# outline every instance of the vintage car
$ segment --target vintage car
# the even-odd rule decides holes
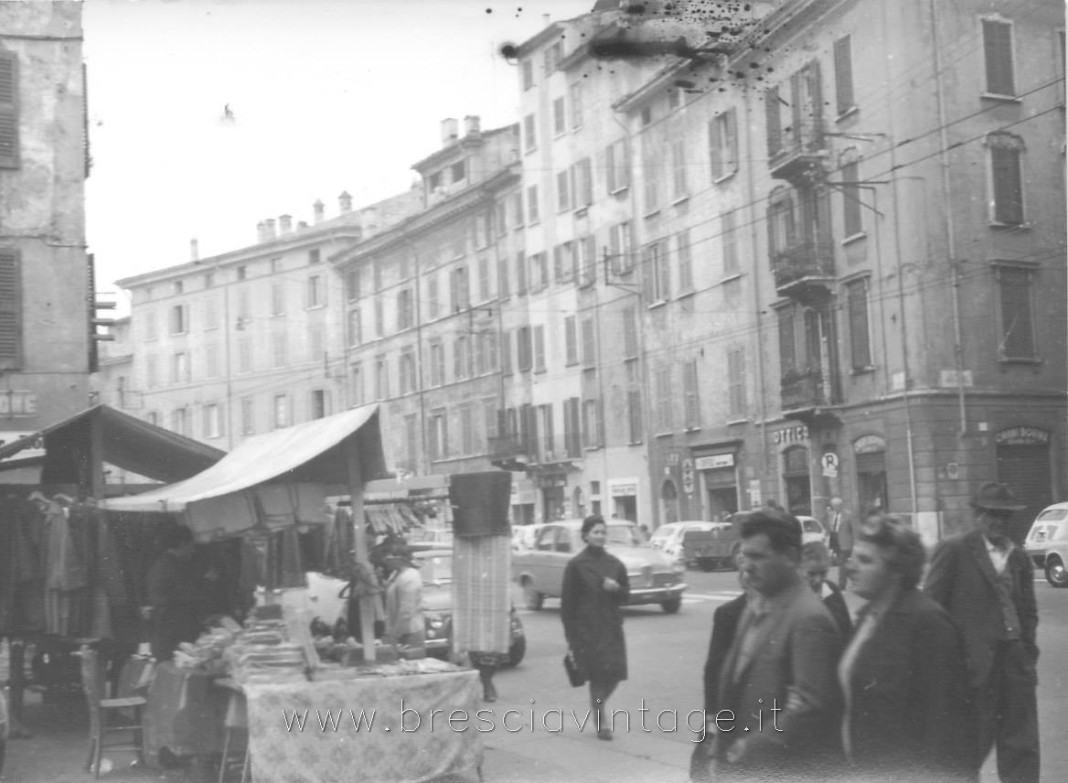
[[[629,605],[659,603],[665,612],[674,613],[680,610],[683,592],[687,586],[683,580],[684,567],[656,549],[640,543],[641,538],[636,526],[628,522],[609,520],[607,550],[620,559],[627,568],[630,584]],[[546,597],[561,597],[564,567],[585,545],[580,536],[582,520],[561,520],[544,525],[531,550],[514,554],[512,561],[512,578],[523,588],[527,609],[539,610]]]
[[[1025,540],[1026,551],[1037,567],[1044,570],[1046,578],[1050,585],[1060,588],[1068,587],[1068,524],[1068,503],[1061,502],[1047,507],[1036,517]]]
[[[425,622],[425,648],[428,656],[447,658],[452,651],[452,549],[440,547],[412,553],[423,582],[423,610]],[[310,605],[318,618],[331,625],[344,615],[346,601],[340,594],[347,585],[345,581],[310,572],[308,578]],[[515,667],[521,662],[526,652],[525,630],[513,606],[510,617],[511,641],[507,664]]]
[[[813,542],[819,542],[829,546],[829,532],[819,520],[810,516],[796,516],[802,526],[802,543],[805,544]]]
[[[706,567],[706,563],[700,559],[691,548],[684,548],[684,536],[690,531],[713,531],[722,526],[729,527],[729,523],[720,523],[701,520],[690,520],[667,523],[659,526],[653,533],[649,541],[649,545],[663,552],[675,562],[682,562],[685,567]]]

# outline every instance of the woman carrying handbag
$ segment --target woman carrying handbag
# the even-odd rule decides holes
[[[587,547],[568,562],[564,575],[561,602],[561,614],[571,660],[580,677],[589,681],[590,700],[599,739],[612,740],[612,731],[605,718],[605,704],[619,683],[627,678],[627,660],[620,607],[626,603],[629,595],[629,583],[625,566],[619,559],[605,551],[604,546],[607,539],[607,525],[601,516],[589,516],[584,521],[580,532]],[[571,667],[564,663],[573,682]]]

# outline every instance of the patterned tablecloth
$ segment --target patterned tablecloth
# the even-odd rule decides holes
[[[448,781],[478,781],[484,746],[476,712],[480,709],[478,672],[468,670],[446,673],[364,677],[353,680],[243,686],[247,699],[252,778],[255,783],[351,783],[354,779],[382,783],[422,783],[448,775]]]

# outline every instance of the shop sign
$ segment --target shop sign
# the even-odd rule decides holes
[[[695,460],[695,466],[697,470],[706,470],[724,468],[732,468],[735,464],[733,452],[727,454],[723,454],[700,457]]]
[[[10,460],[22,460],[40,457],[44,457],[45,453],[43,437],[38,437],[33,444],[7,459]],[[35,433],[29,432],[5,431],[0,431],[0,447],[8,445]]]
[[[638,483],[636,479],[629,480],[609,481],[609,491],[611,497],[637,496]]]
[[[761,483],[759,479],[751,479],[749,482],[748,491],[749,499],[751,508],[758,508],[763,505],[762,493],[761,488]]]
[[[882,436],[876,435],[866,435],[857,439],[854,443],[854,450],[855,454],[885,452],[885,440]]]
[[[693,459],[687,458],[682,461],[682,481],[684,493],[692,494],[694,490],[694,471],[695,467]]]
[[[37,414],[37,407],[38,395],[34,392],[9,390],[0,394],[0,415],[11,416],[31,416]]]
[[[1048,445],[1050,438],[1049,432],[1034,427],[1020,426],[1003,430],[995,435],[995,442],[1000,445],[1027,445],[1031,444]]]
[[[775,431],[772,434],[772,440],[777,445],[806,442],[809,437],[807,427],[803,425],[799,425]]]

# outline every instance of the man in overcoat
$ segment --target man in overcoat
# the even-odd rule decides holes
[[[798,574],[802,535],[800,523],[788,513],[762,509],[748,515],[742,525],[741,567],[751,593],[720,671],[718,688],[713,697],[717,715],[714,756],[717,776],[763,779],[777,775],[801,776],[823,772],[841,759],[838,740],[841,700],[835,672],[841,646],[839,631],[825,606]]]
[[[977,770],[992,748],[996,747],[998,775],[1003,783],[1036,783],[1039,779],[1039,738],[1036,697],[1038,649],[1036,645],[1037,614],[1033,566],[1026,552],[1007,537],[1013,514],[1024,508],[1005,485],[991,482],[982,485],[972,503],[976,529],[947,539],[935,550],[924,591],[943,606],[963,633],[966,662],[977,724]]]
[[[832,497],[829,503],[828,516],[829,548],[834,556],[838,567],[838,585],[839,589],[845,589],[848,574],[845,565],[852,553],[854,543],[859,533],[860,521],[844,507],[841,497]]]

